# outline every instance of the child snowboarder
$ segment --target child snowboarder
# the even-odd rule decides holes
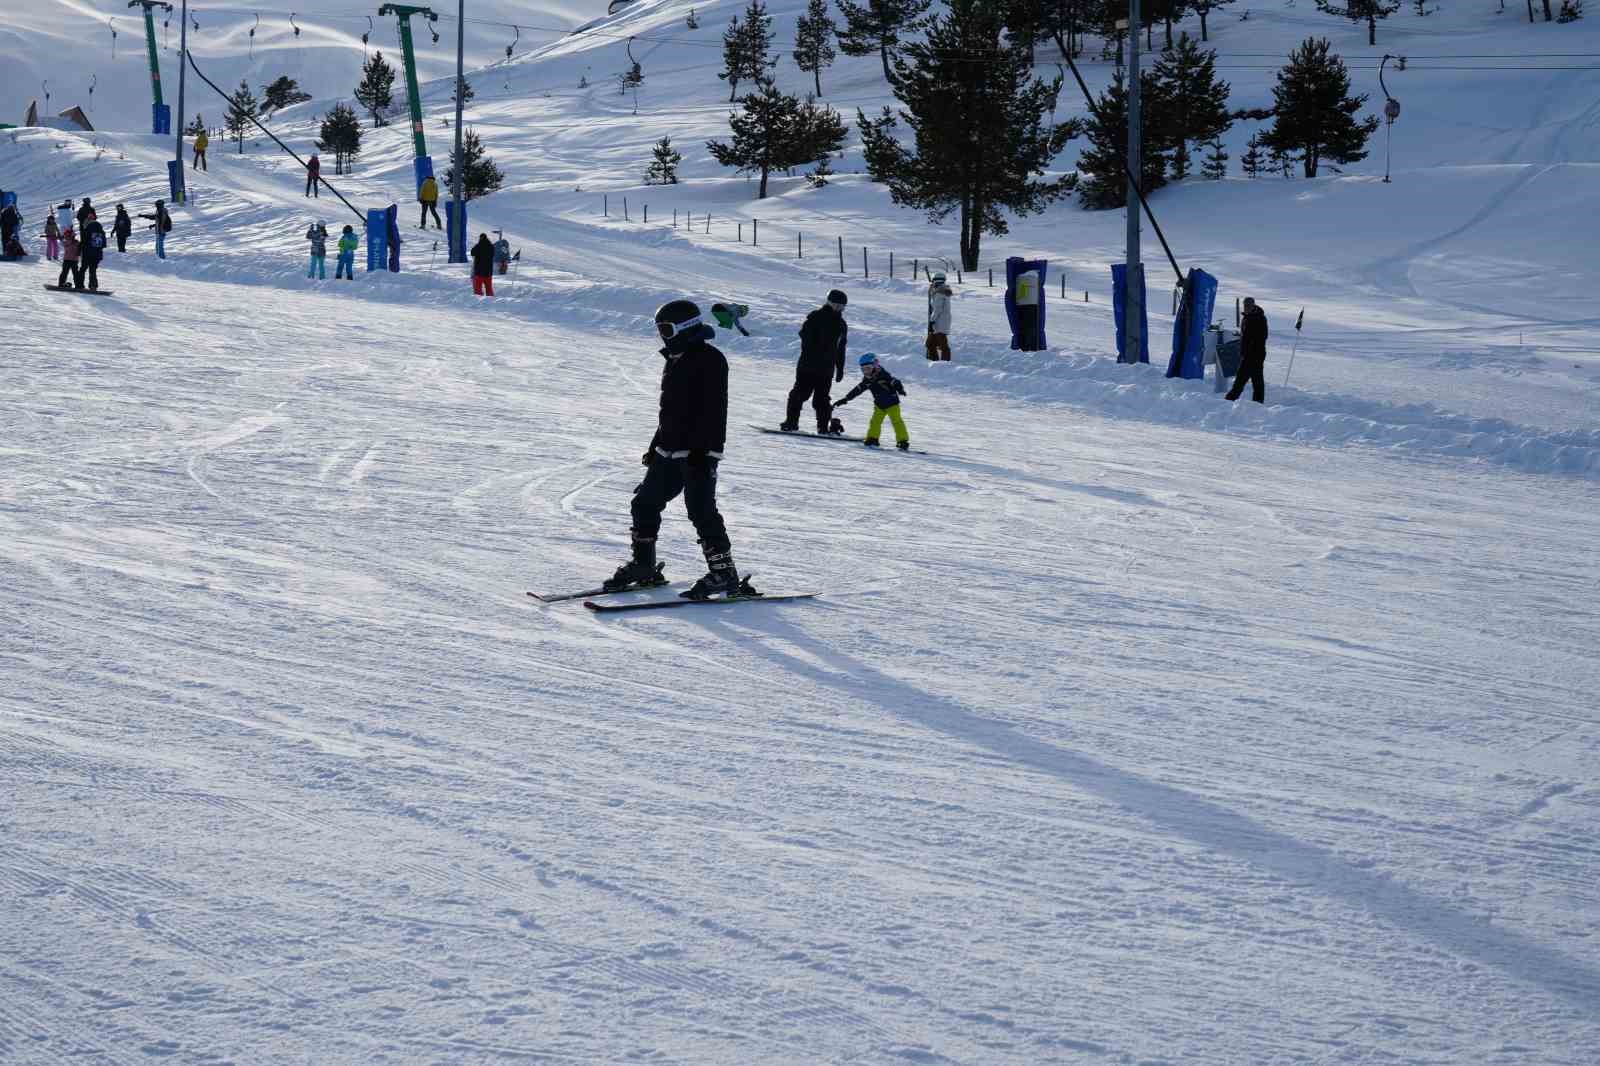
[[[47,260],[53,262],[57,260],[60,254],[61,232],[54,214],[47,216],[43,235],[46,241]]]
[[[82,292],[83,286],[82,270],[79,264],[79,244],[74,227],[68,226],[63,233],[62,265],[56,288],[66,290],[69,274],[72,280],[72,289]]]
[[[860,357],[859,363],[863,377],[862,381],[832,406],[835,410],[864,391],[870,390],[875,406],[863,444],[869,447],[878,447],[882,422],[887,414],[895,432],[897,449],[909,450],[909,436],[900,412],[899,396],[904,396],[906,391],[902,383],[881,367],[875,354],[868,352]]]
[[[740,304],[728,304],[719,302],[712,305],[711,311],[719,326],[724,329],[736,329],[741,335],[750,336],[749,332],[742,326],[741,319],[750,313],[748,306]]]
[[[359,239],[355,234],[351,225],[345,225],[338,245],[339,255],[336,268],[336,281],[342,277],[353,281],[354,261],[354,255],[359,243]]]
[[[328,232],[324,223],[314,222],[308,228],[305,238],[310,242],[310,264],[307,277],[326,281],[326,271],[325,267]]]

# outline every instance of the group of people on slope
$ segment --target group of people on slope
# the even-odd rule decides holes
[[[307,277],[326,281],[326,259],[329,234],[326,224],[315,220],[309,226],[304,238],[310,242],[310,264]],[[345,225],[337,244],[338,254],[335,279],[353,280],[354,270],[354,255],[359,245],[359,239],[351,225]]]
[[[906,395],[904,384],[883,368],[875,353],[865,353],[858,361],[863,380],[838,401],[831,400],[831,386],[843,381],[848,334],[844,313],[849,301],[846,293],[834,288],[821,306],[809,313],[800,330],[801,352],[797,363],[795,384],[788,394],[786,416],[778,428],[790,432],[798,431],[801,408],[809,401],[814,411],[818,435],[842,435],[843,427],[832,413],[865,391],[870,391],[875,405],[863,443],[869,447],[877,447],[883,421],[887,416],[895,432],[896,448],[909,450],[909,434],[901,415],[899,397]]]
[[[84,196],[75,213],[70,198],[58,205],[46,219],[42,235],[46,243],[46,259],[52,262],[60,260],[62,264],[56,287],[62,290],[98,292],[99,288],[99,269],[113,237],[118,253],[126,253],[133,222],[124,205],[118,204],[109,237],[90,198]],[[165,235],[173,228],[163,200],[156,200],[154,212],[139,216],[151,221],[151,228],[156,231],[156,250],[158,257],[165,258]]]

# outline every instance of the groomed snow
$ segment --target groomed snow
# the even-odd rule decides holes
[[[0,497],[0,1063],[379,1063],[1433,1063],[1591,1066],[1600,1039],[1599,632],[1600,438],[1593,313],[1591,73],[1412,75],[1390,186],[1379,156],[1328,180],[1193,183],[1154,202],[1177,255],[1265,304],[1274,327],[1264,408],[1111,361],[1106,277],[1123,221],[1063,206],[984,253],[1051,255],[1052,352],[1010,353],[997,292],[969,274],[956,299],[953,364],[926,364],[906,257],[952,256],[953,240],[849,171],[821,192],[787,178],[761,203],[698,147],[726,120],[707,54],[676,75],[648,58],[639,115],[613,91],[556,90],[618,63],[621,41],[577,37],[478,77],[473,122],[511,177],[507,190],[473,205],[473,231],[505,228],[523,260],[487,303],[409,227],[403,273],[307,282],[305,224],[356,222],[334,199],[307,204],[291,160],[217,143],[159,263],[144,232],[101,273],[108,299],[51,294],[47,264],[0,264],[7,330]],[[740,566],[768,591],[819,591],[817,601],[605,617],[523,595],[590,586],[625,557],[629,497],[655,414],[654,307],[679,294],[750,303],[752,338],[719,334],[733,373],[722,499]],[[780,416],[801,316],[835,284],[850,291],[851,355],[874,349],[907,384],[906,418],[923,458],[755,434]],[[63,195],[150,210],[172,142],[136,133],[0,135],[0,187],[19,190],[30,233]],[[1414,52],[1585,51],[1590,32],[1462,10],[1381,25]],[[1355,53],[1362,29],[1276,4],[1211,24],[1217,47],[1266,52],[1316,30]],[[359,207],[408,202],[409,140],[379,130],[343,189]],[[685,148],[684,186],[639,187],[649,143],[667,133]],[[700,573],[692,530],[675,504],[662,532],[669,577]],[[841,64],[839,98],[882,101],[871,59]],[[614,23],[679,28],[689,5],[655,2]],[[283,134],[305,149],[329,97],[284,116]],[[601,215],[600,196],[651,204],[651,225]],[[195,54],[203,68],[241,62],[242,32]],[[1264,102],[1266,70],[1238,76],[1239,107]],[[671,227],[673,208],[715,218],[710,236]],[[737,5],[695,4],[709,41]],[[1300,306],[1308,307],[1290,388],[1281,386]],[[1156,305],[1170,276],[1147,234]],[[734,240],[737,219],[761,219],[761,246]],[[50,7],[51,26],[76,28],[80,4]],[[828,257],[837,236],[854,245],[843,277]],[[430,87],[430,140],[449,93]]]

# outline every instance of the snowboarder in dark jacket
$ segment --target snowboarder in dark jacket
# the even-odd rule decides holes
[[[115,235],[119,252],[125,253],[127,239],[131,235],[132,221],[124,205],[119,203],[116,207],[116,215],[113,225],[113,234]]]
[[[87,287],[90,292],[98,291],[98,267],[104,256],[107,241],[105,231],[102,224],[98,222],[95,211],[91,208],[82,238],[82,245],[80,253],[81,268],[87,278]]]
[[[880,365],[876,354],[868,352],[862,355],[859,362],[864,379],[833,405],[837,408],[844,405],[864,391],[870,391],[875,405],[863,443],[869,447],[878,447],[882,422],[887,415],[895,432],[897,449],[909,450],[909,436],[901,415],[899,397],[907,394],[904,385]]]
[[[631,557],[604,586],[609,590],[665,584],[663,566],[656,561],[656,540],[665,506],[681,492],[708,566],[708,573],[681,595],[692,600],[753,590],[739,580],[725,526],[716,504],[717,467],[723,455],[728,405],[728,365],[723,353],[707,342],[715,331],[701,320],[699,306],[685,298],[665,303],[655,314],[656,327],[665,345],[659,351],[664,358],[658,427],[641,461],[648,471],[632,497]]]
[[[1244,297],[1240,334],[1240,363],[1233,385],[1227,395],[1228,400],[1235,401],[1239,398],[1247,381],[1251,384],[1253,402],[1264,403],[1265,388],[1264,381],[1264,364],[1268,334],[1268,324],[1265,314],[1256,304],[1252,297]]]
[[[76,213],[77,231],[81,237],[87,225],[89,217],[95,212],[89,197],[83,197]]]
[[[479,241],[471,248],[473,293],[493,297],[493,276],[496,252],[494,244],[485,233],[480,233]]]
[[[828,434],[831,428],[831,383],[842,381],[848,330],[842,314],[849,301],[845,292],[835,289],[829,292],[826,303],[808,315],[799,333],[801,340],[801,354],[797,365],[796,382],[788,396],[786,417],[780,428],[789,431],[797,430],[800,410],[809,398],[815,413],[819,434]]]

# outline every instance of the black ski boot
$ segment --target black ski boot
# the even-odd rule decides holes
[[[730,547],[712,548],[702,545],[709,572],[681,595],[685,598],[699,600],[732,595],[758,595],[747,580],[740,582]]]
[[[863,446],[875,448],[879,446],[879,439],[876,437],[867,437],[862,440]]]
[[[602,583],[602,588],[609,593],[635,588],[645,588],[656,587],[668,583],[663,572],[665,565],[656,561],[655,538],[642,539],[635,536],[632,541],[633,559],[618,568],[612,578]]]
[[[795,421],[790,421],[786,420],[780,424],[778,428],[782,431],[787,432],[794,432],[798,431],[798,423]]]
[[[907,451],[910,449],[910,444],[909,439],[905,440],[897,441],[896,446],[898,450]]]

